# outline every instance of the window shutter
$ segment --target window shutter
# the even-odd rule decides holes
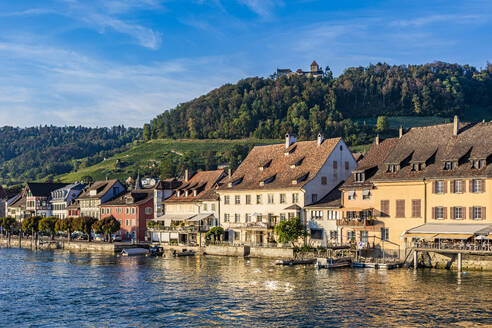
[[[482,207],[482,220],[486,220],[486,207]]]
[[[473,207],[469,207],[469,219],[473,219],[473,210],[474,208]]]
[[[436,219],[436,207],[432,207],[432,219]]]
[[[462,180],[462,192],[465,193],[467,189],[466,186],[466,181]]]
[[[432,183],[432,193],[435,194],[436,192],[436,183],[438,182],[435,181],[433,182]]]
[[[473,180],[470,180],[469,183],[469,192],[473,192]]]
[[[443,219],[447,219],[447,207],[443,207]]]
[[[455,193],[455,181],[450,181],[450,191],[451,193]]]
[[[447,193],[447,191],[448,181],[443,181],[443,193]]]
[[[451,219],[455,219],[455,214],[454,207],[451,207],[450,210],[451,211],[450,216]]]
[[[462,207],[462,218],[465,219],[466,219],[466,207]]]
[[[486,180],[481,180],[482,188],[482,192],[485,192],[486,190]]]

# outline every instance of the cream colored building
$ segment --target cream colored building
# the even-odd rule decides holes
[[[325,139],[319,134],[317,140],[297,142],[294,137],[286,135],[285,143],[265,146],[255,146],[234,173],[225,179],[224,183],[219,189],[221,211],[220,218],[220,224],[226,229],[228,241],[238,244],[264,245],[275,241],[273,229],[279,221],[292,217],[299,217],[307,224],[307,220],[305,206],[318,202],[341,182],[347,178],[355,167],[356,163],[350,151],[345,143],[341,138]]]

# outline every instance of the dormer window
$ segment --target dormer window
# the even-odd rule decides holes
[[[364,182],[365,180],[365,174],[362,172],[357,172],[359,173],[354,173],[354,176],[355,182]]]
[[[260,181],[260,186],[265,186],[263,185],[268,184],[274,181],[276,176],[277,175],[273,175],[273,176],[267,178],[262,181]]]
[[[193,196],[196,197],[197,195],[197,190],[193,190]]]
[[[485,160],[473,160],[472,163],[472,168],[475,169],[480,169],[484,167],[485,165]]]
[[[176,193],[177,197],[180,197],[181,195],[181,191],[179,190],[178,189]]]
[[[454,169],[454,163],[451,161],[445,161],[444,166],[444,170],[450,170]]]
[[[387,168],[387,172],[390,173],[396,173],[398,169],[398,165],[394,164],[389,164]]]
[[[302,174],[292,180],[291,183],[294,185],[299,183],[303,181],[308,177],[309,173],[305,173],[303,174]]]
[[[412,171],[421,171],[423,169],[424,165],[424,163],[412,163],[411,170]]]
[[[284,152],[284,155],[287,156],[295,151],[295,150],[297,146],[298,145],[294,145],[294,146],[288,149]]]
[[[299,159],[294,162],[291,162],[290,164],[290,168],[293,169],[301,165],[304,159],[304,157],[303,157]]]
[[[270,165],[272,161],[273,160],[268,160],[266,161],[261,164],[260,164],[259,168],[261,172],[262,171],[270,166]]]

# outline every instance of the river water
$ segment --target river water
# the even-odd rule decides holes
[[[204,256],[179,258],[119,257],[109,255],[12,249],[0,249],[0,326],[17,327],[179,327],[183,326],[222,327],[280,327],[385,326],[404,327],[467,326],[492,324],[492,273],[469,272],[459,275],[455,272],[440,270],[425,270],[399,269],[390,271],[367,269],[318,270],[311,266],[278,267],[270,260]]]

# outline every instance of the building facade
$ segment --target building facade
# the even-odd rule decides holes
[[[48,217],[52,215],[51,198],[51,194],[54,190],[65,187],[68,184],[64,183],[34,183],[30,182],[26,184],[23,192],[26,199],[26,216],[37,216]]]
[[[51,197],[50,202],[52,210],[51,215],[59,219],[63,219],[69,216],[69,212],[68,207],[83,191],[85,184],[77,183],[73,183],[75,184],[70,184],[63,187],[55,190],[51,192]]]
[[[315,141],[296,142],[295,137],[286,135],[285,144],[280,144],[254,147],[235,172],[226,179],[223,185],[219,188],[221,212],[220,223],[227,231],[227,238],[231,243],[260,245],[274,242],[273,228],[279,222],[288,218],[299,217],[305,224],[307,221],[305,207],[318,202],[341,182],[347,178],[356,165],[354,158],[342,138],[324,139],[320,134]]]
[[[105,181],[97,181],[85,188],[83,193],[78,197],[78,201],[80,210],[80,216],[85,217],[91,217],[95,218],[100,219],[100,210],[99,206],[111,200],[127,191],[125,187],[119,180],[107,180]]]
[[[171,179],[166,179],[159,181],[156,185],[154,189],[154,218],[157,218],[165,214],[164,209],[162,202],[170,197],[178,187],[182,185],[182,181],[175,178],[169,178]],[[189,174],[187,170],[185,174]]]

